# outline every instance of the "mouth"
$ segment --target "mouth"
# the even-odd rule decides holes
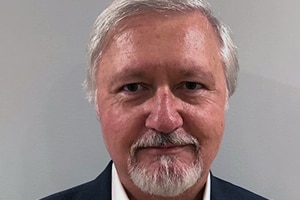
[[[197,154],[200,146],[196,138],[195,138],[190,135],[184,133],[176,132],[168,134],[159,133],[155,132],[154,133],[150,132],[137,140],[132,144],[130,150],[130,154],[132,158],[138,157],[143,159],[144,158],[146,159],[147,156],[154,157],[166,155],[184,157]]]
[[[150,155],[175,155],[187,150],[190,150],[192,147],[194,150],[193,145],[164,145],[162,146],[156,146],[142,147],[137,149],[138,152],[143,153]]]

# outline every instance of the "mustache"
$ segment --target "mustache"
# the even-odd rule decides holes
[[[131,145],[131,149],[130,152],[131,156],[134,156],[137,150],[141,148],[154,147],[158,147],[175,146],[179,146],[190,145],[194,146],[195,150],[198,151],[200,147],[198,140],[194,137],[181,131],[175,131],[171,133],[165,133],[153,131],[151,131],[144,134],[139,138]]]

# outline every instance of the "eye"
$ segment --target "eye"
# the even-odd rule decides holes
[[[123,90],[127,92],[135,92],[143,88],[142,87],[140,84],[136,83],[130,83],[132,84],[128,84],[122,87]]]
[[[187,89],[188,90],[195,90],[202,89],[205,87],[201,84],[196,82],[184,82],[183,84],[183,88]]]

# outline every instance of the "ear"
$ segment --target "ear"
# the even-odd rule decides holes
[[[229,107],[229,94],[228,89],[226,89],[226,93],[225,106],[225,111],[228,111]]]
[[[98,102],[97,98],[98,100],[97,95],[98,97],[98,89],[95,90],[94,103],[94,108],[97,114],[98,118],[100,118],[99,111],[99,107]]]

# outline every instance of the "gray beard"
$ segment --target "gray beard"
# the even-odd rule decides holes
[[[198,148],[196,148],[195,156],[196,158],[193,163],[183,163],[173,155],[157,155],[157,162],[159,162],[159,166],[156,168],[151,170],[136,161],[135,154],[134,146],[133,144],[131,155],[128,161],[128,168],[131,179],[135,185],[139,188],[144,192],[149,194],[164,197],[175,197],[181,194],[194,185],[195,185],[202,175],[203,168],[202,161]],[[160,139],[166,140],[165,135],[161,139],[160,136],[155,135],[152,141],[150,136],[151,145],[156,142],[161,144]],[[142,143],[141,147],[142,146],[147,146],[146,143],[149,142],[149,138],[146,138],[136,143]],[[181,135],[175,133],[176,136],[172,139],[176,140]],[[177,141],[172,141],[173,144]]]

